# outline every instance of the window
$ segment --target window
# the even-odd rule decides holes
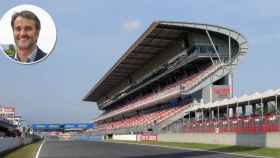
[[[213,47],[209,47],[208,50],[210,54],[215,54],[215,51]],[[217,48],[217,47],[216,46],[216,48]]]
[[[200,46],[200,53],[204,54],[207,53],[208,53],[207,48],[207,46]]]
[[[204,54],[208,53],[211,54],[215,54],[215,51],[212,45],[198,45],[194,47],[200,52],[198,53]],[[219,46],[215,45],[217,51],[219,52]]]

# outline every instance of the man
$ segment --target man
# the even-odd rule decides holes
[[[30,63],[35,62],[41,59],[46,56],[46,52],[45,54],[37,45],[37,42],[41,28],[40,21],[37,16],[33,13],[29,11],[23,11],[16,13],[12,16],[11,25],[12,27],[15,44],[15,46],[11,45],[8,46],[8,48],[4,49],[5,53],[10,57],[13,59],[22,63]]]

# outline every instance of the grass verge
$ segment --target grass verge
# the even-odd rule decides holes
[[[6,154],[3,158],[35,158],[36,153],[42,141],[38,141],[38,142],[33,143],[19,148],[11,152]]]
[[[251,155],[262,156],[269,157],[280,158],[280,148],[274,148],[254,147],[237,146],[223,145],[204,144],[192,143],[184,143],[166,142],[146,141],[141,142],[131,141],[111,141],[114,142],[130,143],[137,144],[144,144],[159,145],[162,147],[180,148],[191,149],[196,149],[212,151],[219,152],[234,153],[238,154]]]

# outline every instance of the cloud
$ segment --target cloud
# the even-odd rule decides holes
[[[132,32],[140,28],[142,24],[141,23],[140,21],[136,20],[129,20],[131,21],[126,21],[123,25],[123,29],[127,32]]]

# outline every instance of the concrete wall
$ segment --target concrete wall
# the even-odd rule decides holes
[[[257,146],[261,147],[266,146],[266,134],[236,134],[236,145],[247,146]]]
[[[117,140],[132,141],[136,141],[137,140],[137,136],[135,135],[113,135],[113,140]]]
[[[0,138],[0,152],[1,152],[11,149],[15,148],[20,145],[20,143],[18,139],[16,138]]]
[[[271,133],[263,134],[248,134],[226,133],[174,133],[166,133],[157,135],[156,138],[158,141],[167,142],[194,143],[215,144],[235,145],[246,146],[255,146],[276,148],[280,148],[280,132],[269,132]],[[141,139],[137,139],[137,135],[132,134],[132,135],[127,134],[129,135],[113,135],[113,140],[135,141],[139,140]],[[13,145],[14,141],[9,140],[8,144]],[[1,145],[1,141],[0,144],[0,148],[4,148]]]
[[[159,141],[168,142],[172,142],[191,143],[197,143],[214,144],[224,144],[235,145],[236,143],[235,134],[233,133],[222,134],[208,133],[177,133],[175,134],[171,133],[168,133],[164,134],[160,134],[158,135],[158,139]]]
[[[270,132],[272,133],[268,133],[266,136],[266,146],[269,147],[276,148],[280,148],[280,132]]]
[[[27,138],[23,139],[12,137],[2,138],[1,136],[0,141],[0,153],[4,152],[8,150],[10,150],[25,144],[29,144],[34,140],[31,138]]]
[[[169,142],[193,143],[217,144],[235,145],[248,146],[262,146],[276,148],[280,148],[280,132],[270,132],[272,133],[262,134],[248,134],[226,133],[219,133],[221,134],[213,133],[173,133],[159,134],[158,137],[158,141]]]

